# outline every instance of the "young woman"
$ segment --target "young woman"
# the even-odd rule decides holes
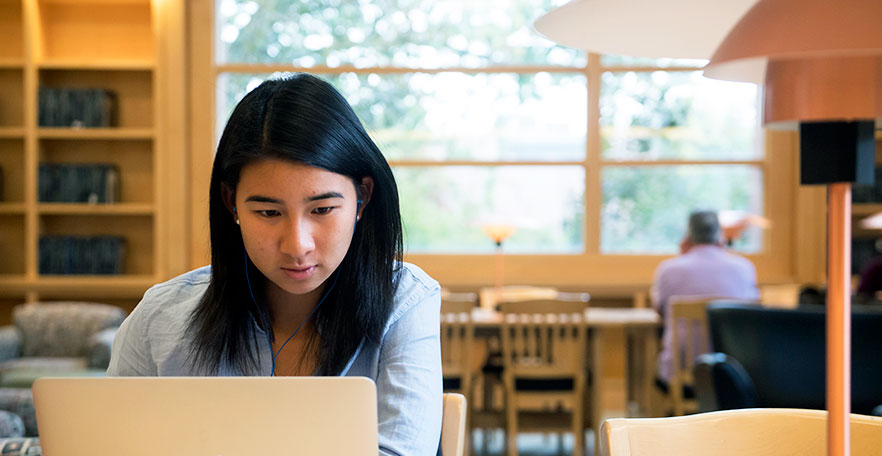
[[[274,375],[368,376],[377,382],[380,454],[433,455],[438,447],[442,411],[439,331],[440,285],[415,266],[402,262],[402,233],[396,184],[389,166],[344,98],[325,81],[302,73],[286,79],[266,81],[243,98],[233,112],[223,132],[214,162],[209,195],[212,264],[152,287],[117,332],[108,374],[121,376]]]

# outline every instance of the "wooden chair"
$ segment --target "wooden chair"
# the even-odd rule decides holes
[[[457,313],[451,312],[441,313],[441,330],[440,337],[442,368],[442,373],[445,391],[463,393],[467,398],[471,393],[471,383],[474,372],[471,359],[474,348],[474,325],[469,314],[462,312]]]
[[[770,284],[759,286],[760,294],[760,302],[765,306],[770,307],[793,308],[798,307],[798,297],[801,284],[795,283],[790,283],[786,284]]]
[[[443,396],[443,411],[441,435],[441,448],[443,456],[463,456],[465,452],[466,432],[467,400],[463,395],[454,393],[445,393]]]
[[[441,295],[441,313],[469,313],[477,306],[478,300],[478,296],[476,293],[466,292],[453,292],[446,289],[442,288],[440,295]]]
[[[477,295],[473,293],[456,293],[441,289],[441,320],[440,337],[443,383],[444,391],[448,393],[458,393],[464,396],[467,407],[466,412],[467,416],[463,421],[464,425],[471,423],[472,407],[475,401],[473,381],[481,382],[480,373],[480,363],[474,365],[473,361],[482,361],[486,356],[486,348],[474,344],[474,325],[470,314],[477,304]],[[464,437],[468,443],[468,434]]]
[[[479,293],[480,306],[485,309],[493,310],[503,303],[507,303],[543,299],[552,300],[556,298],[559,293],[557,289],[549,287],[542,287],[513,285],[502,287],[500,290],[495,287],[486,287],[481,289]]]
[[[440,336],[442,363],[442,370],[446,391],[462,393],[470,401],[472,378],[475,370],[472,365],[472,353],[475,349],[474,342],[474,326],[470,314],[477,304],[477,295],[473,293],[453,293],[442,289],[441,298],[441,332]]]
[[[690,456],[694,455],[737,456],[793,455],[808,456],[826,456],[826,428],[827,412],[822,410],[794,409],[741,409],[704,413],[680,417],[658,418],[617,418],[607,420],[603,423],[599,440],[599,456]],[[851,448],[852,454],[859,455],[880,454],[880,443],[882,439],[882,418],[851,414],[850,420]]]
[[[586,382],[586,328],[583,312],[569,313],[506,313],[511,308],[505,302],[502,307],[504,313],[501,327],[507,446],[509,455],[517,455],[517,437],[520,430],[527,429],[541,431],[569,429],[573,432],[575,439],[573,455],[581,455],[584,448],[584,413]]]
[[[719,298],[703,296],[672,296],[668,301],[667,311],[665,316],[666,340],[670,345],[672,354],[672,374],[668,384],[667,396],[670,408],[675,416],[679,416],[698,411],[698,403],[694,397],[690,398],[685,397],[685,389],[694,387],[693,369],[696,357],[710,351],[709,336],[706,310],[708,303]]]

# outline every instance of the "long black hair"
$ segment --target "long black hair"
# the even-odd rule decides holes
[[[308,74],[296,74],[286,78],[265,81],[243,98],[230,116],[219,143],[212,170],[209,198],[211,254],[211,280],[206,292],[191,315],[188,333],[192,339],[191,356],[198,372],[214,374],[223,363],[242,373],[270,374],[258,371],[258,348],[267,341],[254,333],[254,322],[272,337],[272,319],[265,300],[265,276],[247,259],[241,232],[223,201],[222,186],[236,189],[243,166],[264,159],[279,159],[320,168],[352,178],[357,191],[363,178],[369,176],[374,180],[373,192],[354,233],[352,242],[341,264],[328,280],[337,285],[325,289],[326,297],[313,316],[320,339],[316,351],[319,375],[338,375],[363,341],[378,342],[391,310],[396,284],[395,276],[402,257],[403,243],[397,187],[390,167],[345,99],[329,83]],[[246,282],[246,267],[251,283]]]

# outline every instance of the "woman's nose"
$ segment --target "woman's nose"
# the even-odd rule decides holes
[[[292,220],[285,231],[282,236],[280,248],[283,253],[295,257],[303,257],[314,249],[315,245],[312,233],[312,227],[306,222],[302,220]]]

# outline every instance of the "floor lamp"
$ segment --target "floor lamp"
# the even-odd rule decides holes
[[[711,22],[718,28],[707,34],[705,42],[715,42],[720,30],[731,30],[714,53],[705,72],[707,77],[764,83],[764,123],[794,122],[799,125],[801,183],[828,185],[828,265],[827,358],[828,455],[849,455],[850,365],[850,195],[852,182],[872,182],[874,146],[873,129],[874,119],[882,117],[882,29],[879,25],[882,3],[878,0],[735,0],[730,11],[708,10],[727,4],[729,0],[672,0],[665,2],[630,0],[576,0],[536,21],[536,29],[553,39],[559,34],[571,45],[600,52],[652,57],[708,57],[670,36],[687,35]],[[623,10],[658,29],[651,35],[621,23],[633,36],[623,36],[623,30],[610,30],[604,37],[605,42],[628,43],[627,49],[597,47],[581,37],[579,30],[593,30],[593,25],[609,28],[610,10]],[[651,8],[663,8],[674,21],[664,22],[651,16]],[[738,7],[749,6],[743,16],[732,15]],[[572,9],[566,14],[557,13],[568,6]],[[670,45],[668,54],[658,48]]]
[[[851,310],[850,272],[851,256],[851,183],[873,183],[874,173],[874,119],[882,116],[882,2],[875,0],[761,0],[743,16],[720,45],[705,70],[705,76],[734,80],[749,80],[758,73],[746,74],[737,68],[764,68],[764,124],[798,122],[800,142],[800,180],[803,185],[826,185],[828,190],[828,250],[827,363],[828,455],[850,455],[849,414],[850,410]]]

